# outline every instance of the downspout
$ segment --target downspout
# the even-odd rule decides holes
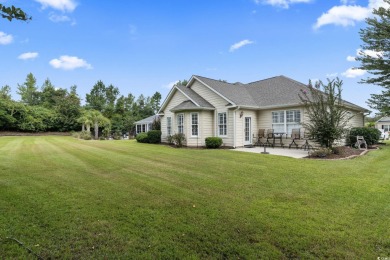
[[[233,141],[233,148],[236,148],[236,129],[237,131],[236,122],[236,113],[240,108],[240,106],[236,106],[238,107],[232,112],[234,112],[234,116],[233,118],[234,122],[234,126]]]

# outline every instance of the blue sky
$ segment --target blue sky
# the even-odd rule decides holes
[[[338,76],[344,81],[343,98],[367,108],[366,101],[372,93],[379,93],[381,89],[376,86],[358,84],[360,78],[369,75],[362,71],[349,69],[359,65],[354,59],[360,46],[359,29],[365,26],[364,19],[369,16],[373,7],[384,5],[382,0],[226,0],[120,0],[114,1],[70,0],[0,0],[2,4],[20,7],[34,18],[29,22],[0,20],[0,86],[10,85],[16,98],[17,83],[22,84],[30,71],[37,79],[39,87],[48,77],[56,87],[68,88],[77,84],[80,96],[84,99],[85,95],[99,79],[107,85],[112,84],[120,89],[121,94],[151,95],[158,90],[165,97],[176,80],[188,79],[194,74],[212,78],[245,83],[280,75],[284,75],[304,83],[311,79],[324,80]]]

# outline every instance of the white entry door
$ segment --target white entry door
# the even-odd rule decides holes
[[[251,121],[251,117],[245,117],[244,128],[244,145],[251,145],[252,143],[252,136]]]

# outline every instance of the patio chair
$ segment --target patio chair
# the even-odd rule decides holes
[[[305,142],[301,147],[302,149],[307,150],[314,149],[312,145],[310,145],[309,140],[313,139],[312,138],[312,136],[306,129],[304,132],[303,138],[305,141]]]
[[[300,133],[300,129],[298,128],[294,129],[292,129],[291,137],[292,141],[289,145],[289,149],[290,149],[292,145],[295,145],[296,149],[298,149],[298,144],[294,141],[296,140],[300,140],[301,138]]]
[[[361,146],[364,145],[364,149],[367,150],[367,145],[366,141],[365,141],[363,136],[356,136],[357,140],[356,144],[355,142],[355,147],[359,149],[361,149]]]
[[[264,142],[264,146],[268,146],[266,145],[274,147],[275,143],[274,134],[274,129],[267,129],[266,138],[267,138],[265,144]],[[272,142],[272,143],[269,141],[271,138]]]
[[[264,145],[264,144],[265,143],[261,142],[261,138],[265,138],[266,137],[265,134],[265,129],[259,129],[258,131],[257,138],[257,142],[254,144],[259,146]]]

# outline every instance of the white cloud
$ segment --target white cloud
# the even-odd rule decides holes
[[[169,83],[162,86],[163,88],[171,90],[170,89],[179,82],[179,80],[175,80],[177,81],[173,81]]]
[[[57,69],[69,70],[73,70],[79,68],[92,69],[92,66],[86,62],[86,61],[75,56],[62,55],[59,59],[52,59],[49,63],[51,66]]]
[[[352,62],[357,61],[355,59],[357,58],[353,56],[347,56],[346,60],[350,62]]]
[[[325,77],[329,78],[333,78],[338,76],[338,73],[330,73],[325,75],[327,76]]]
[[[70,12],[74,11],[77,6],[77,3],[73,0],[35,0],[35,1],[40,3],[41,4],[43,9],[50,7],[51,8],[65,12]]]
[[[340,0],[341,4],[346,5],[350,4],[354,4],[357,2],[354,0],[341,0],[341,2]]]
[[[76,23],[75,19],[73,19],[66,15],[59,15],[54,13],[50,13],[49,18],[51,21],[56,23],[63,22],[71,22],[69,23],[73,26],[77,24]]]
[[[17,57],[19,58],[17,59],[26,60],[33,59],[37,58],[39,54],[36,52],[25,52],[27,53],[23,53]]]
[[[349,6],[344,5],[340,6],[335,6],[331,8],[328,12],[321,15],[317,20],[316,24],[314,25],[314,29],[317,29],[325,25],[331,24],[345,26],[343,27],[352,26],[356,24],[354,23],[358,21],[362,21],[370,15],[370,10],[367,8],[359,6]]]
[[[71,21],[71,18],[65,15],[59,15],[52,13],[49,15],[49,19],[54,22],[66,22]]]
[[[0,31],[0,45],[6,45],[12,43],[13,39],[13,36]]]
[[[351,69],[349,69],[343,73],[341,74],[344,76],[348,78],[354,78],[362,76],[365,74],[366,74],[366,70],[350,68]]]
[[[234,52],[236,50],[245,46],[246,45],[252,44],[255,42],[246,39],[232,45],[229,50],[230,52]]]
[[[265,4],[279,7],[286,8],[290,8],[288,7],[292,4],[301,3],[309,3],[313,0],[254,0],[255,3],[258,4],[262,3]]]
[[[378,58],[378,56],[383,56],[383,52],[379,52],[371,50],[367,50],[357,49],[357,51],[356,52],[358,56],[361,56],[361,53],[363,53],[368,56],[375,58]]]
[[[360,22],[366,20],[364,19],[372,15],[372,9],[380,7],[389,7],[389,5],[382,0],[369,0],[368,6],[366,7],[361,6],[357,5],[349,5],[354,3],[354,1],[346,0],[341,0],[342,5],[333,7],[325,13],[322,14],[317,20],[317,21],[313,27],[314,29],[318,29],[322,26],[332,24],[346,27],[349,26],[354,26],[356,22]]]

